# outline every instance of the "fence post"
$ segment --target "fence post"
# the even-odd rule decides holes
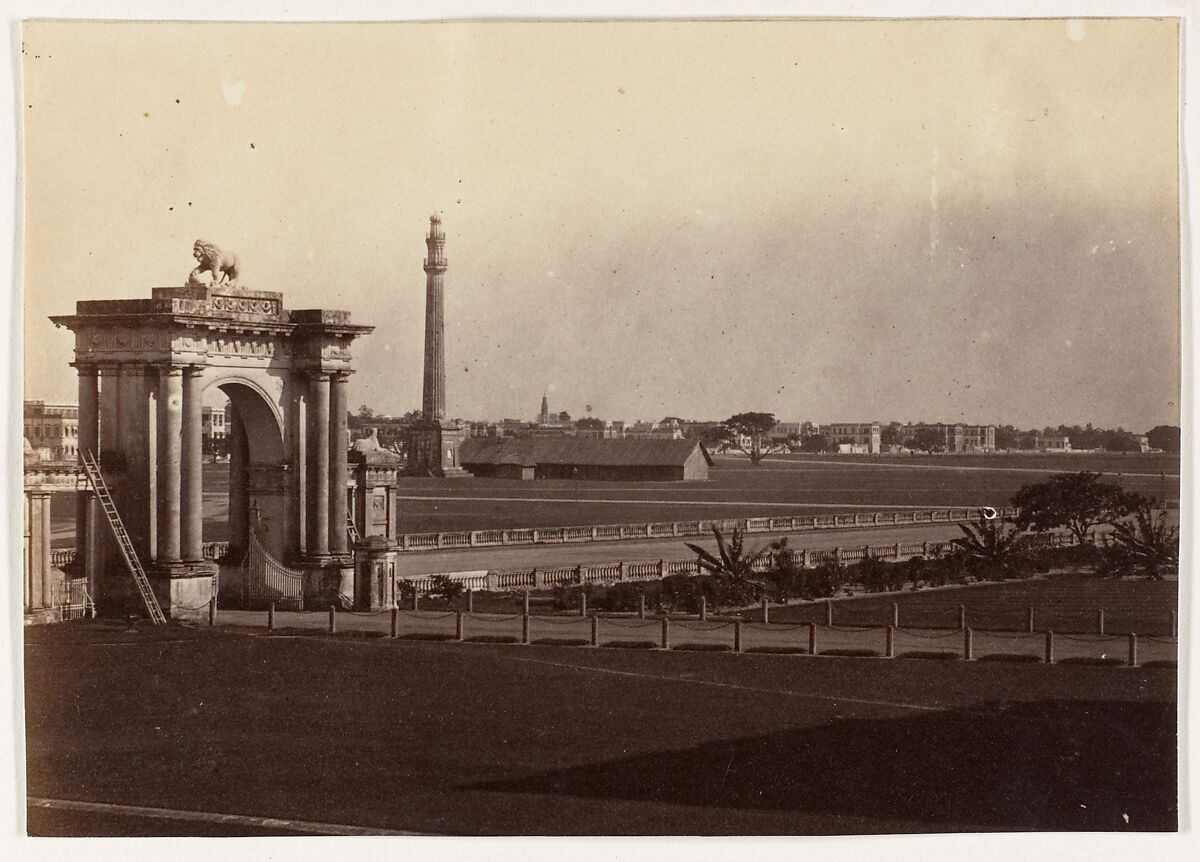
[[[870,560],[872,556],[871,551],[871,546],[868,544],[864,546],[864,555],[863,559],[865,563]]]
[[[891,624],[886,627],[885,656],[887,658],[894,658],[894,628]]]
[[[963,657],[965,661],[969,661],[973,660],[973,634],[972,629],[966,628],[964,632]]]
[[[665,650],[670,650],[669,625],[670,621],[668,616],[664,616],[661,623],[661,648]]]
[[[1035,630],[1035,613],[1034,606],[1027,606],[1027,632],[1032,634]]]
[[[1052,630],[1047,630],[1045,634],[1045,663],[1049,665],[1054,664],[1054,634]]]
[[[809,552],[806,548],[800,551],[800,568],[808,568],[809,558]]]
[[[467,589],[466,594],[466,603],[468,612],[473,612],[473,589]]]
[[[814,623],[810,622],[808,624],[808,653],[811,655],[816,655],[816,627]]]
[[[833,607],[832,602],[827,600],[825,604],[825,626],[833,626]]]
[[[960,631],[965,630],[966,626],[966,609],[965,604],[960,603],[958,607],[958,616],[959,618],[958,627]]]
[[[390,637],[395,639],[398,635],[398,607],[394,606],[391,608],[390,619]]]
[[[835,564],[839,564],[841,561],[841,553],[842,549],[836,547],[832,549],[832,557]]]
[[[921,554],[922,558],[927,559],[929,555],[928,550],[929,541],[924,541],[922,544],[922,549]]]
[[[1131,632],[1128,636],[1128,666],[1132,667],[1136,667],[1138,663],[1137,644],[1137,635]]]
[[[899,627],[899,604],[896,602],[892,602],[892,617],[891,626],[895,627]]]
[[[769,604],[767,598],[763,597],[761,600],[762,611],[763,615],[763,624],[769,624]]]
[[[460,611],[455,611],[455,639],[461,642],[464,638],[464,630],[463,613]]]
[[[664,558],[658,561],[657,571],[657,575],[659,579],[665,578],[666,574],[666,567]]]
[[[702,595],[700,598],[699,617],[700,621],[703,622],[707,620],[707,606],[706,597]]]
[[[639,593],[639,600],[638,619],[645,619],[645,595],[644,591]]]
[[[1102,635],[1105,634],[1105,613],[1104,609],[1098,609],[1096,617],[1097,619],[1097,632]]]
[[[216,600],[215,596],[210,599],[208,611],[208,623],[210,627],[215,626],[216,610]]]
[[[895,545],[894,556],[896,560],[899,560],[901,556],[901,543],[897,542]]]
[[[329,634],[336,634],[336,605],[330,605],[329,612]],[[273,613],[273,603],[271,607]]]
[[[1170,637],[1177,637],[1178,630],[1177,621],[1177,610],[1170,610]]]
[[[593,541],[597,540],[598,531],[596,526],[591,526],[590,539]]]
[[[267,631],[274,631],[274,604],[273,602],[268,605],[267,620]]]
[[[523,601],[523,612],[526,617],[528,617],[530,608],[530,591],[528,588],[524,590]]]
[[[742,621],[737,619],[734,623],[734,650],[735,654],[740,654],[742,651]]]
[[[590,646],[598,648],[599,644],[598,625],[599,617],[594,615],[591,619]]]
[[[573,576],[576,583],[581,584],[583,583],[583,567],[581,563],[574,568]]]

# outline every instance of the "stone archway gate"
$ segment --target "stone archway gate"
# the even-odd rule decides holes
[[[351,324],[349,312],[317,309],[285,310],[281,293],[206,285],[153,289],[150,299],[79,301],[74,314],[50,318],[76,334],[74,365],[79,377],[79,449],[95,452],[134,546],[169,617],[182,617],[202,607],[212,594],[215,565],[202,556],[202,391],[219,385],[235,404],[234,436],[243,438],[241,462],[232,465],[230,518],[232,554],[241,552],[250,528],[271,554],[306,573],[305,591],[315,597],[353,593],[353,559],[347,536],[347,380],[352,371],[351,342],[374,327]],[[128,607],[133,587],[91,494],[81,491],[77,523],[77,553],[101,611]]]

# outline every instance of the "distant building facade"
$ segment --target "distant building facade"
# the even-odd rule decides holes
[[[54,404],[39,400],[25,400],[24,405],[24,437],[29,441],[36,460],[44,462],[75,462],[78,456],[78,406],[74,404]]]
[[[472,437],[462,442],[462,465],[475,476],[521,479],[569,479],[645,481],[705,481],[713,461],[702,444],[693,440],[640,438],[606,439],[560,436],[513,438],[491,437]]]
[[[1045,434],[1038,434],[1035,439],[1035,448],[1040,451],[1053,452],[1065,452],[1072,451],[1072,449],[1069,437],[1065,435]]]
[[[204,406],[201,412],[201,435],[205,453],[218,456],[226,454],[227,450],[226,440],[227,434],[226,412],[225,408],[216,408]]]
[[[876,455],[881,451],[881,427],[879,422],[836,422],[820,426],[820,432],[827,436],[831,443],[838,447],[839,452]]]

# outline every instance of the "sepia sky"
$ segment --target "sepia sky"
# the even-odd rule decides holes
[[[351,401],[396,414],[420,406],[425,235],[431,211],[443,213],[450,267],[446,277],[448,411],[456,417],[533,417],[546,390],[552,409],[621,419],[720,418],[745,410],[772,410],[780,419],[1010,422],[1025,427],[1077,422],[1141,430],[1179,420],[1177,117],[1178,31],[1174,21],[1027,21],[275,25],[30,23],[24,26],[27,399],[75,400],[70,335],[47,322],[82,299],[148,297],[151,286],[181,285],[192,267],[191,244],[199,236],[240,253],[245,287],[282,291],[287,307],[344,307],[377,330],[357,345]]]

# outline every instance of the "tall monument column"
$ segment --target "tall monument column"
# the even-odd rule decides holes
[[[446,421],[446,393],[444,327],[444,276],[449,264],[445,254],[445,236],[442,230],[440,217],[435,214],[430,217],[430,232],[426,239],[427,255],[423,265],[426,276],[426,302],[422,418],[414,427],[410,448],[409,463],[410,472],[441,477],[459,477],[467,475],[460,465],[459,450],[463,431],[458,425]]]
[[[99,456],[99,382],[97,366],[93,363],[77,362],[72,364],[77,368],[79,399],[77,450],[81,458],[85,451],[94,458]],[[98,537],[96,527],[96,505],[94,496],[88,489],[77,493],[76,542],[76,557],[82,562],[84,575],[87,579],[89,591],[95,596],[96,545]]]

